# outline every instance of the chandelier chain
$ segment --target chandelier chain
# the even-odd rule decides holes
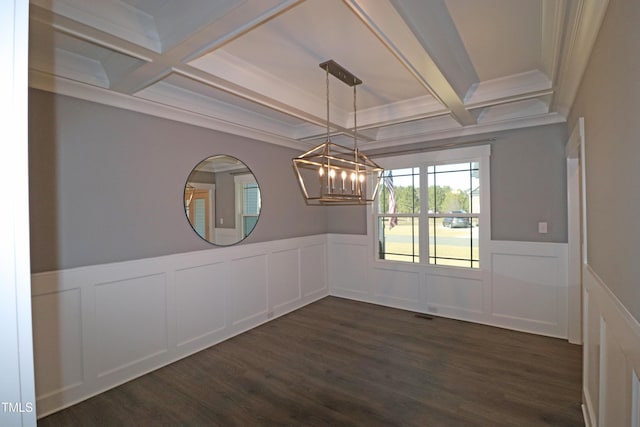
[[[357,142],[357,118],[356,97],[356,85],[354,85],[353,88],[353,97],[354,117],[354,150],[358,151],[356,150],[358,149]]]
[[[330,138],[330,104],[329,83],[329,70],[327,66],[326,71],[326,118],[327,116],[326,126],[327,142]]]

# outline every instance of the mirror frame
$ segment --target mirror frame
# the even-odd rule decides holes
[[[217,154],[205,158],[196,164],[187,176],[183,190],[183,210],[189,226],[198,237],[210,244],[217,246],[232,246],[243,241],[253,233],[259,221],[262,209],[260,184],[248,165],[233,155]],[[219,193],[216,182],[200,182],[191,179],[197,172],[204,173],[227,173],[233,177],[233,190],[229,191],[230,182],[226,187],[226,191],[222,194],[233,194],[234,228],[222,227],[216,227],[224,224],[222,216],[218,218],[216,208]],[[257,215],[245,215],[243,201],[241,197],[245,189],[244,185],[254,183],[257,190]],[[191,220],[195,211],[189,209],[195,195],[200,192],[201,197],[197,200],[204,200],[204,205],[206,221],[204,235],[197,229],[198,225]],[[246,216],[255,216],[256,218],[249,232],[245,232],[244,221]],[[223,237],[217,236],[217,230],[226,230],[227,235]],[[221,160],[221,166],[215,166],[215,160]],[[229,234],[229,230],[233,230],[234,238]],[[187,193],[192,190],[191,196]],[[251,179],[245,178],[251,175]]]

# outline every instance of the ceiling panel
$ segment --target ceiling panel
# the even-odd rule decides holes
[[[362,108],[369,108],[429,94],[344,4],[341,0],[307,0],[253,31],[227,44],[224,48],[225,53],[252,65],[257,72],[268,73],[301,91],[321,99],[325,97],[325,72],[317,66],[326,60],[333,59],[361,79],[364,84],[359,88],[358,105]],[[331,84],[331,100],[338,108],[348,111],[352,109],[353,102],[351,89],[334,79]],[[215,70],[210,69],[211,74],[215,74]],[[209,54],[215,56],[218,52]]]
[[[411,144],[449,136],[465,136],[502,129],[566,121],[567,108],[576,92],[575,80],[585,65],[590,45],[582,40],[593,40],[606,9],[593,2],[542,0],[199,0],[124,0],[102,1],[70,0],[30,0],[30,85],[39,88],[247,136],[270,143],[303,148],[323,139],[326,120],[326,73],[317,65],[331,58],[364,81],[357,89],[357,115],[353,114],[353,89],[330,76],[330,130],[338,141],[350,141],[356,117],[362,146],[380,148]]]
[[[444,0],[481,82],[541,68],[542,12],[543,0]]]

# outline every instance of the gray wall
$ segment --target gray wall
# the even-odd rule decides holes
[[[492,142],[491,163],[491,208],[492,240],[551,242],[567,242],[566,158],[565,151],[567,136],[565,124],[552,125],[507,131],[494,134],[497,141]],[[548,234],[538,234],[538,224],[541,220],[548,223]]]
[[[243,243],[264,241],[329,232],[365,234],[367,208],[357,206],[329,207],[305,206],[289,161],[297,151],[193,126],[63,96],[32,90],[30,94],[30,196],[32,271],[37,272],[171,254],[214,247],[201,240],[192,230],[185,217],[181,203],[184,184],[193,167],[206,157],[217,154],[228,154],[243,160],[255,175],[261,189],[263,203],[261,217],[255,230]],[[492,149],[492,239],[504,240],[566,242],[566,185],[564,153],[566,133],[564,124],[496,133]],[[549,234],[537,234],[537,221],[549,222]]]
[[[228,154],[243,160],[253,172],[261,188],[263,204],[261,216],[255,231],[242,243],[247,243],[323,233],[327,227],[326,208],[306,207],[291,167],[291,158],[298,155],[297,151],[193,126],[32,89],[29,99],[31,264],[33,272],[37,272],[150,257],[216,247],[206,243],[193,232],[185,217],[182,200],[184,185],[192,168],[204,158],[217,154]]]
[[[498,132],[477,137],[481,139],[496,138],[491,144],[491,200],[492,240],[547,242],[567,242],[566,162],[565,147],[567,136],[565,124],[552,125]],[[366,209],[362,207],[331,207],[328,214],[328,231],[335,233],[366,234]],[[431,147],[452,141],[444,140],[396,148],[398,151]],[[538,234],[538,224],[541,220],[548,223],[548,234]],[[370,154],[375,156],[376,152],[371,150]]]
[[[628,0],[611,0],[571,113],[569,122],[572,129],[581,115],[585,118],[588,260],[589,265],[636,318],[640,320],[640,263],[635,260],[635,253],[640,243],[640,214],[639,179],[636,175],[640,158],[640,34],[637,27],[640,20],[640,2]]]
[[[371,207],[360,206],[356,205],[346,206],[334,206],[328,207],[327,217],[328,217],[328,233],[347,234],[367,234],[367,224],[368,220],[367,215]]]

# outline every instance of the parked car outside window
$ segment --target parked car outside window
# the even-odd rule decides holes
[[[467,228],[471,226],[471,218],[465,217],[445,217],[442,221],[442,226],[452,228]],[[467,213],[463,210],[456,210],[448,212],[452,214],[461,213]]]

